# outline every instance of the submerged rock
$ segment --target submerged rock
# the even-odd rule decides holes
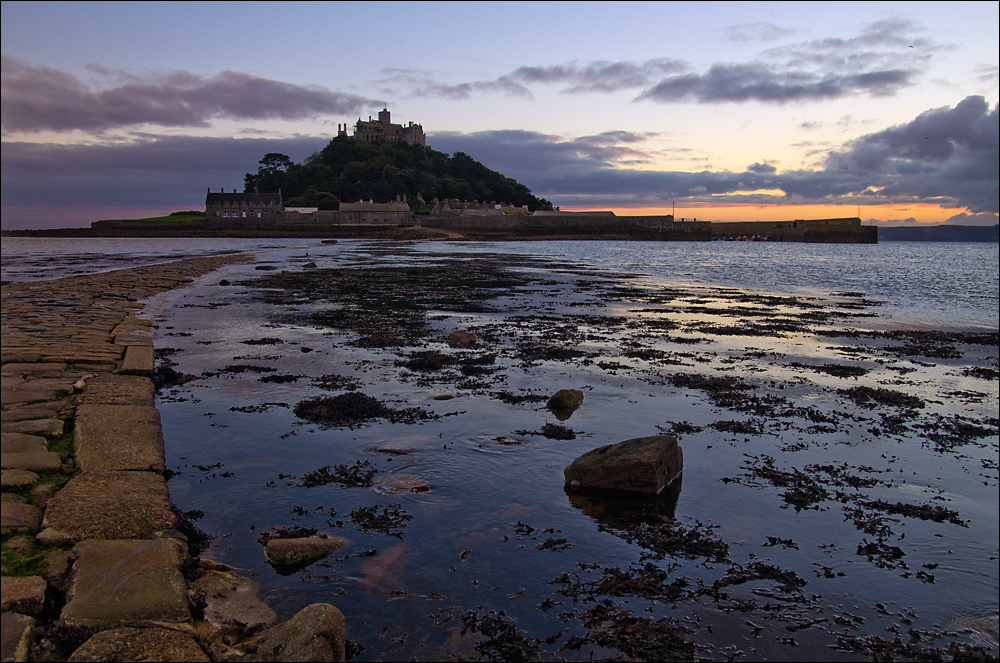
[[[474,346],[478,342],[478,337],[473,333],[463,330],[457,330],[449,334],[447,341],[449,345],[454,348],[466,348]]]
[[[409,492],[416,493],[429,491],[431,487],[427,481],[418,476],[410,474],[396,474],[383,477],[375,483],[374,488],[377,492],[385,493],[404,492]]]
[[[565,481],[570,487],[633,492],[648,494],[657,494],[681,475],[683,464],[682,451],[673,435],[658,435],[629,440],[595,449],[577,458],[564,471]]]
[[[304,566],[323,558],[351,542],[347,539],[340,537],[328,537],[319,535],[299,538],[271,539],[265,546],[265,554],[269,562],[276,566]]]

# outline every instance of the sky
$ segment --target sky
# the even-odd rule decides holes
[[[992,2],[335,3],[4,2],[2,12],[2,104],[0,110],[3,229],[88,226],[92,220],[156,216],[178,210],[203,209],[206,190],[239,189],[265,153],[279,152],[299,163],[324,146],[342,125],[390,109],[393,122],[422,124],[430,147],[451,154],[458,150],[526,185],[564,210],[613,210],[619,214],[674,213],[678,219],[741,221],[852,217],[883,225],[952,224],[992,225],[998,223],[998,104],[1000,3]]]

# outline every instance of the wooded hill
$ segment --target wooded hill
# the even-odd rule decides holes
[[[528,187],[487,167],[459,151],[450,156],[422,145],[412,145],[400,142],[372,142],[356,140],[346,136],[337,136],[325,148],[307,158],[303,164],[294,164],[286,155],[271,153],[262,158],[257,173],[245,174],[245,192],[281,192],[285,207],[303,206],[337,210],[340,203],[371,199],[377,202],[390,202],[405,193],[413,211],[421,211],[418,195],[424,200],[426,209],[433,199],[509,203],[515,206],[528,205],[530,211],[553,208],[550,201],[533,196]]]

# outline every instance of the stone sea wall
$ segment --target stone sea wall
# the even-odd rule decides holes
[[[589,216],[583,215],[557,216],[497,215],[493,216],[450,217],[417,217],[420,225],[472,234],[478,233],[513,234],[526,238],[549,236],[616,236],[624,238],[645,240],[706,241],[711,239],[711,224],[707,222],[674,222],[670,216]]]
[[[254,583],[223,566],[197,559],[197,549],[185,534],[185,522],[172,507],[167,486],[162,429],[154,402],[152,324],[139,316],[143,300],[245,257],[233,255],[190,259],[97,274],[2,286],[2,531],[2,661],[51,660],[188,660],[343,660],[346,630],[343,616],[335,606],[314,603],[280,626],[273,612],[256,596]]]
[[[850,218],[769,222],[751,222],[713,223],[701,221],[686,221],[676,222],[669,216],[594,216],[578,215],[556,216],[497,216],[463,217],[418,217],[421,225],[487,237],[492,234],[508,239],[513,235],[525,238],[555,236],[620,238],[625,239],[681,241],[706,241],[736,237],[766,237],[773,241],[828,243],[878,243],[877,227],[862,226],[859,219]]]

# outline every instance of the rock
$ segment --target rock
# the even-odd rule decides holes
[[[305,607],[291,619],[277,629],[273,635],[262,643],[258,649],[255,660],[280,662],[289,661],[345,661],[346,624],[343,614],[334,606],[323,603],[317,603]]]
[[[3,576],[0,580],[0,605],[3,611],[11,611],[35,617],[39,616],[44,605],[46,585],[45,580],[39,576],[13,577]]]
[[[547,401],[546,407],[553,412],[560,421],[568,419],[572,414],[582,403],[584,399],[584,395],[582,391],[573,389],[561,389]]]
[[[377,492],[389,493],[400,492],[411,492],[416,493],[429,491],[431,487],[427,481],[418,476],[409,474],[395,474],[383,477],[375,483],[374,488]]]
[[[457,330],[449,334],[447,341],[449,345],[454,348],[466,348],[474,346],[478,342],[478,337],[474,334],[470,332],[462,330]]]
[[[27,661],[33,639],[34,621],[31,617],[12,612],[4,612],[0,616],[0,661]]]
[[[598,448],[584,454],[571,463],[564,471],[565,481],[570,487],[635,492],[655,495],[681,475],[683,464],[682,451],[673,435],[658,435],[634,439]]]
[[[232,644],[247,634],[273,624],[277,619],[275,613],[257,596],[258,585],[253,581],[231,573],[216,571],[209,571],[189,587],[189,592],[195,600],[204,603],[204,620],[209,623],[226,644]]]
[[[304,269],[313,269],[317,268],[317,264],[314,262],[310,262],[305,264],[302,266]]]
[[[231,285],[231,282],[226,279],[222,279],[219,283],[220,286],[227,286]]]
[[[88,640],[69,657],[70,662],[83,662],[100,661],[105,662],[152,661],[179,661],[208,662],[209,658],[191,635],[170,629],[160,628],[135,628],[128,627],[105,630],[95,635]]]
[[[269,562],[276,566],[301,566],[310,564],[325,557],[351,542],[347,539],[340,537],[327,537],[316,535],[308,537],[280,539],[271,539],[265,546],[265,554]]]

